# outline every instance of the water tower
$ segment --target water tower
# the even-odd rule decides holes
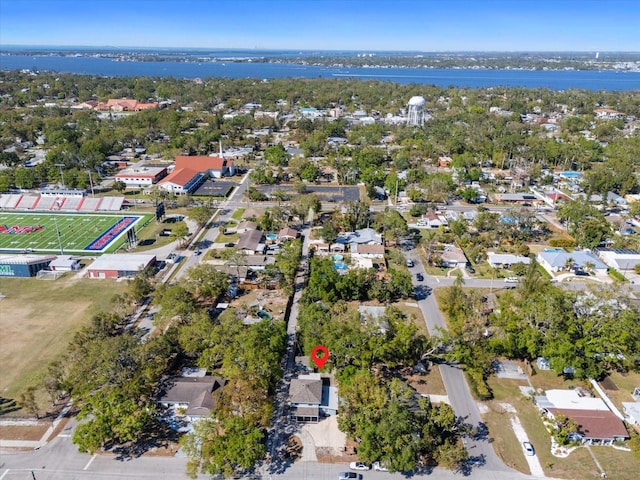
[[[421,96],[414,96],[410,98],[408,103],[407,122],[408,125],[417,126],[422,126],[424,123],[425,115],[424,108],[426,103],[425,99]]]

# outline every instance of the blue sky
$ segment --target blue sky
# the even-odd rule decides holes
[[[53,45],[289,49],[453,51],[476,50],[511,51],[640,51],[640,0],[295,0],[0,0],[0,45]]]

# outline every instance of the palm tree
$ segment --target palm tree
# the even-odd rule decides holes
[[[592,275],[595,269],[595,265],[593,262],[589,261],[584,263],[584,269],[588,274]]]
[[[572,257],[568,257],[565,262],[564,265],[563,269],[566,270],[571,270],[575,265],[575,261]]]

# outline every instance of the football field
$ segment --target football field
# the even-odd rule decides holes
[[[131,214],[95,214],[4,212],[0,212],[0,252],[10,253],[19,252],[48,253],[60,253],[61,249],[66,253],[75,254],[100,253],[113,252],[126,241],[127,231],[133,227],[137,232],[148,220],[149,215]]]

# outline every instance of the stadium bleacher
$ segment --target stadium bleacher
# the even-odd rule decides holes
[[[55,201],[57,197],[41,197],[41,199],[39,203],[38,204],[38,210],[51,210],[54,205]]]
[[[66,199],[66,201],[62,207],[62,210],[69,211],[77,211],[84,197],[71,197]]]
[[[124,197],[94,197],[64,196],[44,195],[40,196],[25,194],[0,194],[0,209],[9,210],[57,211],[80,212],[111,211],[111,212],[120,211],[124,202]]]
[[[6,194],[2,196],[2,201],[0,201],[0,207],[7,209],[14,209],[20,201],[23,195],[20,194]]]
[[[20,210],[31,209],[35,206],[34,205],[38,203],[39,198],[38,196],[28,195],[23,195],[18,203],[15,208]]]
[[[80,211],[83,212],[91,212],[96,211],[102,200],[102,198],[88,197],[90,198],[85,198],[85,200],[81,206],[80,207]]]

